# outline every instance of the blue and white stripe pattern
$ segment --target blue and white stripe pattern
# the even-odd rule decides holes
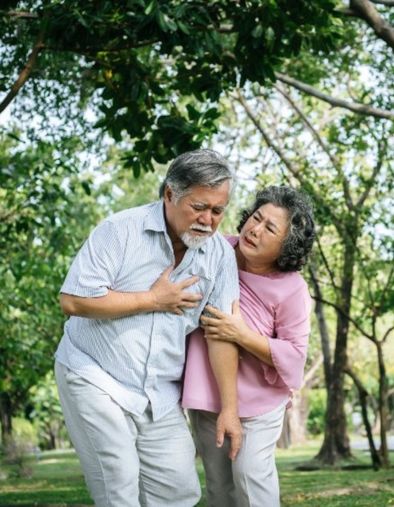
[[[216,233],[200,248],[187,250],[182,261],[172,273],[170,279],[175,282],[186,279],[193,275],[198,275],[199,281],[187,290],[202,293],[204,297],[198,308],[186,309],[183,316],[161,312],[151,312],[113,319],[94,319],[71,316],[66,323],[63,336],[56,353],[57,360],[79,375],[106,392],[127,411],[141,415],[150,401],[155,421],[171,410],[180,398],[180,384],[185,358],[185,336],[198,326],[200,315],[207,303],[230,313],[232,301],[239,298],[237,267],[233,249],[221,235]],[[107,294],[108,289],[123,292],[147,291],[166,268],[174,263],[174,253],[164,220],[163,201],[153,203],[120,212],[110,217],[95,228],[75,258],[61,290],[62,293],[85,297],[98,297]]]

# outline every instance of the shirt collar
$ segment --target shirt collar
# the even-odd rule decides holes
[[[150,230],[156,232],[167,232],[167,228],[164,216],[164,201],[160,200],[153,203],[151,208],[148,213],[145,217],[143,227],[145,231]],[[206,253],[206,250],[208,241],[212,241],[210,237],[204,244],[197,249],[203,253]]]
[[[145,217],[143,226],[144,230],[151,230],[157,232],[166,232],[167,230],[166,224],[164,216],[164,202],[161,200],[153,203],[148,213]]]

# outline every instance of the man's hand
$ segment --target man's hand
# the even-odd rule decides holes
[[[153,304],[155,311],[166,312],[170,312],[179,315],[183,315],[183,309],[197,307],[203,296],[200,294],[189,292],[184,290],[196,283],[200,279],[196,276],[193,276],[181,282],[174,283],[169,280],[173,267],[169,266],[152,286],[150,290],[153,300]]]
[[[235,412],[222,410],[217,418],[216,431],[216,443],[217,447],[222,447],[226,436],[230,439],[230,445],[229,458],[234,461],[241,447],[242,441],[242,428],[239,417]]]

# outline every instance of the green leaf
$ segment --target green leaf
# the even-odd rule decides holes
[[[84,190],[87,195],[91,195],[91,189],[89,183],[86,181],[82,181],[81,184]]]

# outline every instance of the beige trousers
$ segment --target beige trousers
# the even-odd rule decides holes
[[[207,507],[279,507],[280,503],[278,478],[274,455],[277,441],[280,437],[286,404],[282,405],[269,413],[260,416],[241,419],[243,430],[243,440],[241,450],[233,463],[228,457],[229,447],[227,438],[223,447],[218,449],[216,445],[216,424],[217,414],[199,410],[189,410],[189,414],[192,425],[195,442],[203,461],[206,476],[207,498]]]
[[[158,421],[153,422],[150,410],[138,417],[126,412],[103,391],[80,377],[58,362],[54,365],[59,394],[68,432],[79,457],[88,487],[96,507],[168,507],[191,507],[196,505],[200,497],[200,488],[195,465],[195,448],[183,412],[179,406],[166,416]]]

